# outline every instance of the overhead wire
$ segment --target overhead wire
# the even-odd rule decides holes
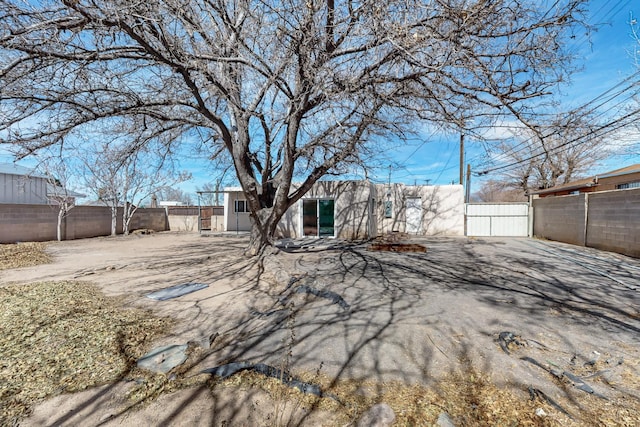
[[[593,132],[589,132],[592,134],[596,134],[597,132],[619,124],[621,125],[613,128],[604,134],[594,135],[597,136],[604,136],[629,124],[626,120],[635,120],[636,118],[640,118],[640,108],[613,121],[601,126]],[[506,165],[496,166],[496,167],[475,173],[476,176],[484,175],[501,170],[510,169],[521,164],[546,154],[546,152],[532,155],[525,158]],[[567,150],[573,146],[579,145],[582,136],[577,137],[569,140],[549,150],[549,154],[556,154]]]

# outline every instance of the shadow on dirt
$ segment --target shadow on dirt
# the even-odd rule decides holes
[[[364,245],[329,245],[308,250],[299,248],[264,259],[260,264],[239,256],[245,242],[240,239],[223,247],[214,239],[205,239],[176,258],[172,249],[136,264],[141,270],[139,296],[159,286],[164,275],[174,283],[193,281],[211,283],[230,281],[234,284],[203,298],[197,293],[162,310],[162,315],[175,315],[187,324],[184,330],[203,337],[215,336],[210,348],[205,344],[169,376],[178,381],[198,377],[198,384],[183,383],[187,395],[162,419],[155,419],[161,424],[170,423],[188,409],[190,401],[208,394],[214,402],[208,416],[212,425],[233,425],[247,420],[246,411],[257,411],[267,418],[272,408],[255,409],[255,389],[229,400],[221,398],[220,380],[209,374],[227,363],[262,364],[301,374],[323,371],[322,390],[332,390],[343,381],[359,381],[373,386],[367,393],[381,397],[385,381],[438,387],[439,381],[451,374],[460,380],[460,391],[468,411],[452,415],[457,426],[483,421],[483,402],[476,396],[489,380],[469,380],[473,372],[483,373],[499,384],[519,391],[523,401],[530,398],[549,405],[568,420],[594,416],[584,406],[606,398],[614,408],[620,398],[637,409],[640,405],[637,383],[624,383],[627,374],[638,376],[640,318],[638,293],[588,269],[541,251],[535,244],[511,240],[505,244],[463,239],[438,239],[419,241],[429,247],[426,253],[369,252]],[[291,415],[288,424],[299,425],[310,423],[318,401]],[[146,402],[143,398],[138,404],[107,418],[109,422],[128,416],[131,410]],[[345,408],[352,422],[367,408]],[[106,395],[104,390],[81,405],[88,408]],[[52,426],[72,420],[72,413],[50,421]],[[579,388],[580,381],[591,384],[592,393]],[[505,331],[520,338],[506,343]],[[620,270],[626,281],[639,281]],[[194,337],[173,335],[185,342]],[[215,302],[224,294],[224,305]],[[150,402],[158,393],[149,393]],[[639,261],[627,260],[639,267]]]

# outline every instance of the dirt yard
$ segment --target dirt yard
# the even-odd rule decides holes
[[[373,403],[387,402],[395,412],[397,425],[432,425],[446,412],[455,425],[638,425],[640,414],[640,260],[594,250],[528,239],[479,239],[457,238],[412,239],[410,243],[427,246],[426,253],[371,251],[366,246],[330,240],[286,242],[281,252],[260,264],[241,256],[247,241],[245,237],[162,233],[113,238],[100,238],[47,244],[52,263],[0,271],[0,286],[23,283],[75,281],[94,284],[108,297],[120,297],[124,306],[151,310],[155,316],[175,319],[174,326],[152,342],[154,346],[190,343],[189,362],[166,375],[147,376],[136,371],[118,381],[79,392],[45,396],[22,425],[350,425]],[[321,400],[297,392],[291,393],[275,379],[266,380],[256,373],[245,372],[221,381],[199,372],[230,362],[263,363],[280,368],[326,390]],[[208,284],[206,289],[165,301],[147,299],[146,294],[186,282]],[[143,398],[131,400],[134,393],[144,393]]]

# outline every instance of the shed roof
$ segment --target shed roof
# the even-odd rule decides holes
[[[18,165],[14,163],[0,163],[0,174],[7,174],[12,175],[27,176],[41,178],[47,178],[42,173],[36,172],[33,168],[29,168]]]

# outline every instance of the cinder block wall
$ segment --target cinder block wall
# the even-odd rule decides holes
[[[640,189],[629,189],[567,196],[549,197],[534,200],[534,236],[579,245],[597,248],[640,258]]]
[[[534,236],[567,243],[584,246],[585,204],[585,194],[576,195],[540,198],[533,200],[534,214],[534,227],[533,232]]]
[[[166,231],[170,230],[165,208],[145,208],[143,209],[137,209],[131,220],[129,229],[132,230],[143,229],[147,229],[155,231]]]
[[[623,190],[593,193],[589,195],[588,203],[587,238],[587,246],[620,253],[631,256],[640,257],[640,189]]]
[[[57,239],[57,224],[58,210],[57,206],[39,205],[18,205],[0,204],[0,243],[11,243],[29,241],[48,241]],[[64,240],[111,235],[111,212],[108,207],[78,206],[70,210],[63,223],[62,234]],[[169,229],[166,211],[161,208],[156,209],[138,209],[131,220],[130,229],[133,230],[143,228],[151,229],[155,231],[165,231]],[[118,211],[117,233],[122,233],[122,209]]]
[[[0,204],[0,243],[11,243],[29,241],[44,241],[57,239],[57,208],[52,206],[42,205],[8,204]]]

